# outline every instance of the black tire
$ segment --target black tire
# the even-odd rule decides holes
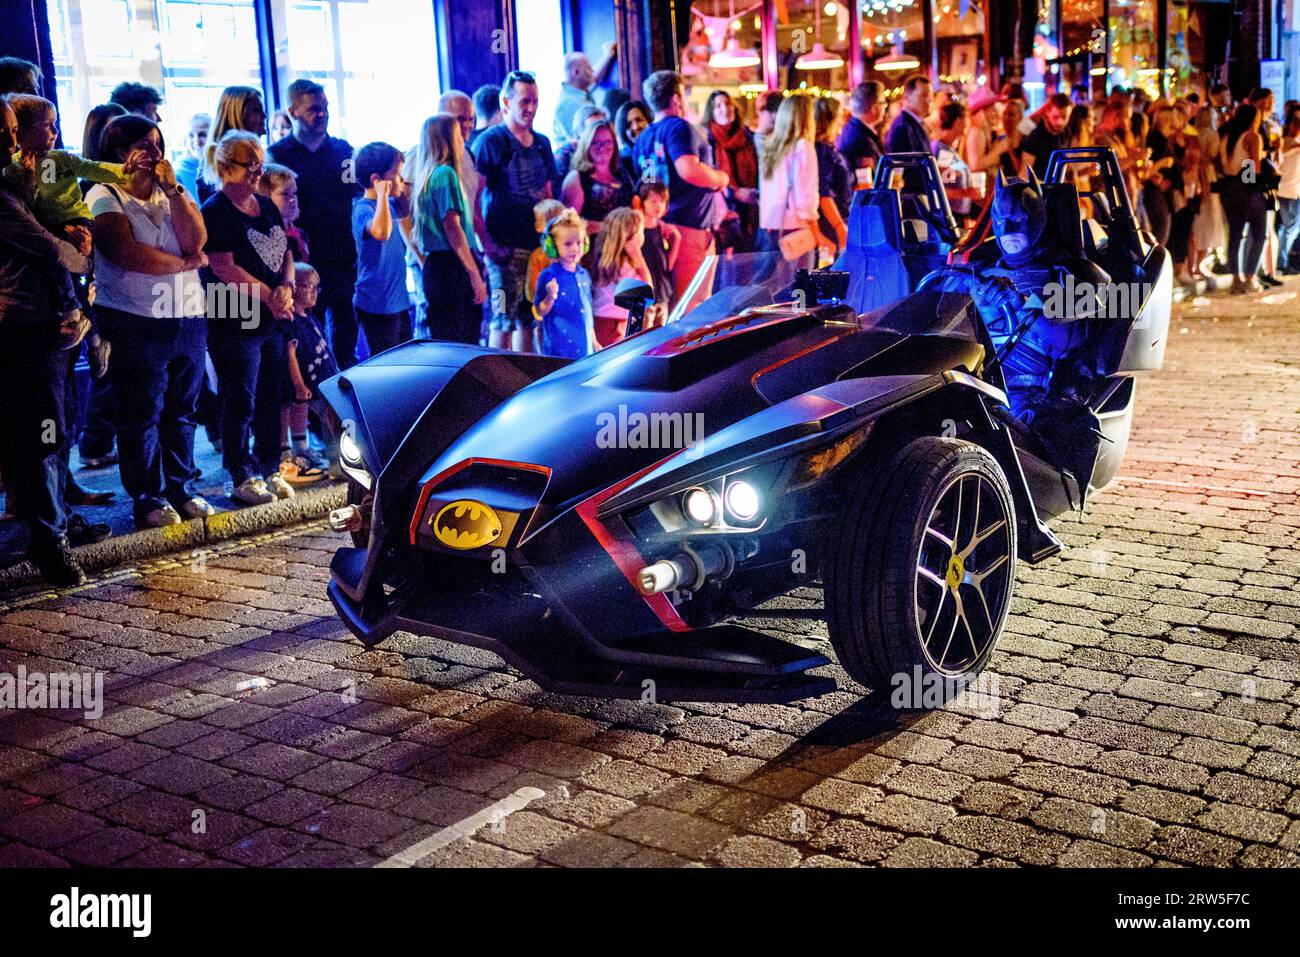
[[[872,690],[888,689],[899,674],[911,681],[919,667],[923,678],[936,675],[949,679],[973,678],[987,663],[1007,618],[1015,572],[1016,536],[1014,507],[1005,474],[991,454],[976,444],[955,439],[924,436],[912,441],[883,463],[867,468],[851,495],[844,524],[830,533],[839,537],[827,551],[832,557],[826,577],[826,606],[830,638],[845,670],[858,682]],[[978,496],[975,509],[961,510],[972,493]],[[980,510],[1001,515],[986,521]],[[969,600],[971,617],[964,615]]]

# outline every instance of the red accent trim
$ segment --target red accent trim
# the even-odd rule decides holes
[[[748,326],[742,332],[749,332],[795,318],[797,314],[782,314],[764,321],[756,321],[756,317],[752,315],[733,316],[695,329],[667,341],[646,352],[645,356],[676,356],[705,344],[702,340],[712,335],[716,335],[737,326]]]
[[[596,511],[605,501],[685,450],[678,450],[578,504],[575,510],[601,546],[640,596],[636,576],[645,563],[624,525],[606,525],[597,519]],[[665,595],[641,596],[666,628],[675,632],[684,632],[692,630]]]
[[[849,332],[841,332],[822,341],[776,361],[753,374],[751,378],[751,386],[756,386],[759,379],[764,375],[788,363],[803,357],[850,334]],[[854,332],[859,331],[855,328]]]
[[[549,481],[552,471],[549,467],[529,463],[485,458],[467,458],[439,473],[426,482],[422,487],[410,526],[410,543],[415,546],[419,523],[434,488],[455,474],[472,465],[481,464],[536,472],[545,475]]]

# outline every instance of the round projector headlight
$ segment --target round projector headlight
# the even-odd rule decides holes
[[[756,489],[749,483],[742,480],[733,480],[727,484],[725,491],[725,502],[727,510],[735,519],[744,522],[751,521],[758,513],[760,504],[759,495]]]
[[[349,431],[343,431],[339,441],[339,452],[343,461],[352,466],[361,466],[363,462],[361,450]]]
[[[710,526],[717,520],[719,508],[715,495],[707,489],[700,487],[688,489],[683,497],[683,504],[686,515],[693,524],[702,527]]]

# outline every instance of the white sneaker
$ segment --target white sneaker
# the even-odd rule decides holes
[[[177,511],[169,504],[165,504],[146,513],[141,519],[140,523],[141,527],[157,528],[181,524],[181,518]]]
[[[262,478],[254,476],[247,479],[233,490],[231,497],[237,501],[247,505],[254,505],[267,504],[276,500],[276,495],[269,490]]]
[[[191,519],[212,516],[218,511],[204,498],[196,495],[180,505],[177,510],[184,519]]]
[[[283,472],[275,472],[266,479],[265,484],[269,491],[278,499],[289,499],[295,497],[295,491],[292,485],[289,484]]]

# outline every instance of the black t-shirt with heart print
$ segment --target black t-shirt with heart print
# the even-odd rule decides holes
[[[231,253],[235,264],[260,281],[273,288],[282,282],[284,257],[289,241],[279,210],[269,197],[256,194],[260,215],[250,216],[239,210],[223,192],[217,192],[204,202],[201,209],[207,232],[207,240],[203,250],[211,257],[214,253]],[[221,282],[208,266],[200,274],[207,285]],[[208,302],[224,301],[224,297],[210,296]],[[226,318],[221,315],[209,318]]]

